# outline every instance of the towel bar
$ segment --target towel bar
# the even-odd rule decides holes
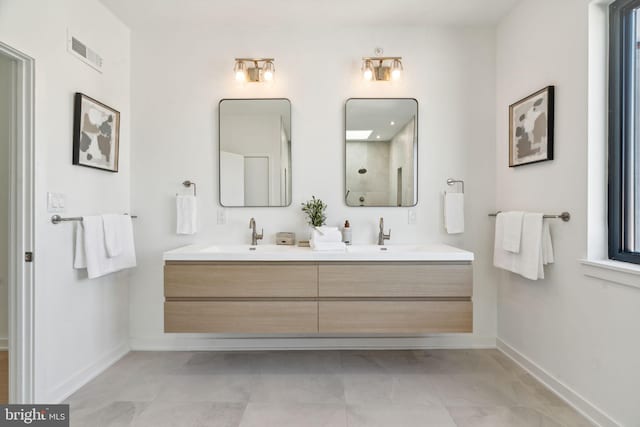
[[[82,221],[82,217],[62,217],[59,215],[53,215],[51,218],[51,222],[56,225],[61,223],[62,222]],[[131,215],[131,218],[134,219],[139,218],[135,215]],[[129,214],[124,214],[127,215]]]
[[[197,196],[197,188],[196,183],[190,180],[187,180],[182,183],[183,186],[188,188],[192,186],[193,186],[193,193],[194,197]]]
[[[555,215],[551,214],[547,214],[543,215],[543,218],[548,219],[561,219],[565,222],[569,222],[571,218],[571,214],[568,212],[562,212],[561,214],[557,214]],[[489,214],[490,217],[496,217],[502,211],[497,211],[499,212]]]
[[[447,180],[447,184],[450,186],[455,185],[453,184],[460,183],[461,185],[461,191],[464,195],[464,180],[461,180],[450,178],[448,179]]]

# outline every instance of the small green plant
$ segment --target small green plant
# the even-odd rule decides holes
[[[315,196],[312,196],[312,200],[302,203],[302,211],[308,216],[307,220],[309,224],[314,227],[318,227],[324,225],[326,220],[326,216],[325,212],[327,205],[320,199],[316,199]]]

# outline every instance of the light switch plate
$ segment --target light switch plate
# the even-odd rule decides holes
[[[408,224],[411,225],[415,225],[417,221],[417,217],[416,212],[414,209],[409,209],[408,212]]]
[[[218,225],[222,225],[226,224],[227,217],[225,209],[219,208],[217,211],[217,223]]]
[[[59,193],[47,192],[47,208],[48,212],[53,213],[61,213],[65,211],[66,199],[65,195],[63,193]]]

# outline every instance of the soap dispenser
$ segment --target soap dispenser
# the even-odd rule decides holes
[[[351,245],[352,241],[352,231],[350,227],[350,224],[348,220],[346,220],[344,225],[343,232],[343,242],[347,245]]]

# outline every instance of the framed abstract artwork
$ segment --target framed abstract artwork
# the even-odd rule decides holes
[[[73,164],[114,172],[118,172],[119,146],[120,113],[112,108],[81,93],[75,93],[74,119],[73,146]]]
[[[513,167],[550,160],[553,160],[554,124],[554,86],[549,86],[511,105],[509,109],[509,166]]]

